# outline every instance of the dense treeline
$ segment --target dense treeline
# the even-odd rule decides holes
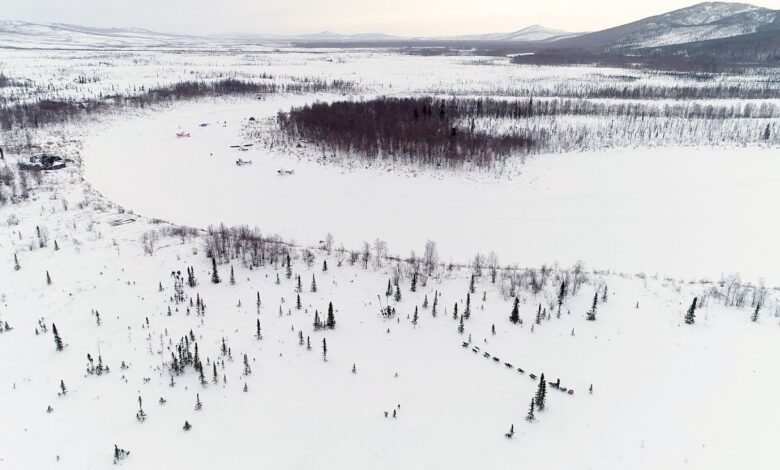
[[[303,79],[288,83],[247,81],[231,78],[211,82],[195,81],[180,82],[167,86],[147,90],[132,96],[113,96],[100,99],[91,99],[79,101],[64,100],[60,101],[50,100],[42,100],[26,103],[19,103],[0,109],[0,128],[7,130],[16,128],[33,127],[70,120],[118,106],[136,106],[143,107],[160,103],[211,96],[240,95],[283,93],[310,93],[330,91],[345,91],[351,88],[351,83],[339,80],[327,81],[316,79]]]
[[[780,115],[780,109],[774,103],[741,101],[723,103],[635,101],[631,102],[536,98],[509,100],[465,98],[392,98],[382,97],[371,101],[355,102],[316,103],[279,114],[277,120],[287,144],[297,145],[295,140],[307,142],[337,157],[342,156],[452,166],[469,161],[480,167],[487,167],[512,155],[523,155],[533,152],[555,152],[638,145],[691,145],[733,143],[748,144],[755,143],[776,144],[780,137],[773,119]]]
[[[475,131],[473,120],[480,117],[521,116],[532,109],[519,102],[515,103],[492,100],[381,97],[370,101],[342,101],[331,103],[315,103],[278,114],[278,125],[290,136],[314,142],[331,151],[338,151],[370,158],[443,166],[459,166],[468,161],[480,167],[488,166],[513,154],[526,154],[539,148],[539,136],[532,137],[523,133],[494,134]],[[471,123],[463,123],[464,118],[472,119]]]

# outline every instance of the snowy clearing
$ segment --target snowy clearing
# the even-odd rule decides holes
[[[305,102],[305,97],[278,97],[259,102],[204,102],[185,105],[113,124],[87,140],[83,154],[86,179],[108,198],[137,213],[197,228],[219,223],[252,225],[311,246],[331,231],[348,249],[381,237],[394,253],[405,255],[411,250],[421,251],[426,239],[437,241],[444,258],[464,263],[474,254],[495,251],[505,263],[535,266],[556,261],[568,267],[578,260],[605,270],[719,279],[722,274],[737,272],[748,278],[775,281],[780,254],[769,249],[780,236],[780,210],[774,202],[780,198],[780,189],[773,179],[780,169],[780,160],[773,149],[749,148],[678,148],[634,149],[538,156],[519,168],[521,174],[507,179],[484,175],[381,172],[373,168],[349,170],[254,147],[243,153],[229,147],[243,142],[240,131],[249,117],[273,116],[277,110]],[[295,168],[292,178],[278,177],[278,168]],[[190,131],[193,137],[184,140],[174,136],[181,128]],[[254,161],[251,166],[235,166],[237,158]],[[212,123],[206,128],[197,127],[200,122]]]

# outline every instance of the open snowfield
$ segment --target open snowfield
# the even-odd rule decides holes
[[[504,175],[420,171],[385,171],[374,168],[345,168],[256,146],[244,153],[229,147],[247,142],[242,131],[249,118],[265,119],[284,109],[307,102],[306,97],[276,97],[263,101],[200,102],[124,120],[88,138],[83,154],[86,179],[110,199],[141,214],[194,227],[247,224],[311,246],[330,232],[348,248],[381,237],[394,253],[420,252],[427,239],[436,241],[444,258],[466,263],[474,254],[495,251],[505,263],[534,266],[557,261],[568,267],[581,260],[600,269],[711,279],[735,272],[752,279],[776,280],[780,253],[769,248],[780,238],[779,188],[774,177],[780,170],[780,162],[773,148],[682,148],[626,149],[534,157],[528,163],[510,162]],[[278,176],[279,168],[296,170],[292,176]],[[251,166],[235,166],[238,158],[254,161]],[[176,138],[179,129],[191,132],[192,138]]]
[[[349,80],[355,87],[347,94],[277,94],[182,101],[146,108],[118,107],[83,118],[3,134],[8,203],[0,203],[0,470],[87,469],[441,469],[663,469],[778,468],[776,436],[780,313],[780,224],[777,137],[745,145],[628,147],[621,141],[608,150],[540,154],[508,161],[502,171],[460,171],[348,161],[269,138],[276,112],[318,100],[357,99],[383,95],[591,97],[607,88],[690,87],[704,90],[728,83],[764,88],[767,76],[714,76],[707,80],[645,71],[581,67],[520,67],[496,57],[426,57],[365,50],[197,51],[0,51],[0,62],[15,85],[0,89],[0,106],[46,99],[87,100],[193,79],[208,81],[227,76],[248,80]],[[211,283],[213,240],[203,228],[219,224],[256,226],[264,235],[279,234],[283,243],[265,242],[260,260],[249,257],[247,239],[224,244],[229,255],[216,255],[221,283]],[[58,152],[75,160],[61,171],[20,173],[16,164],[35,149]],[[413,251],[421,258],[428,239],[437,243],[439,259],[412,289],[415,261],[398,260]],[[178,372],[171,362],[185,336],[191,354],[197,345],[205,384],[191,363]],[[542,372],[548,382],[546,408],[525,420]],[[709,99],[700,104],[762,107],[773,100]],[[193,267],[197,285],[184,284],[180,301],[172,273]],[[722,119],[725,126],[761,128],[778,117],[770,114],[762,121]],[[335,310],[335,329],[314,328],[315,311],[323,319],[331,301]],[[500,266],[493,281],[488,258],[476,267],[475,254],[497,253]],[[87,355],[111,368],[109,373],[91,374]],[[695,324],[683,319],[696,296]],[[519,325],[509,321],[515,297],[519,306]],[[115,464],[114,445],[131,452]],[[64,346],[57,351],[52,330],[55,323]],[[376,240],[387,241],[387,257],[376,251]],[[334,251],[323,248],[328,232],[335,237]],[[597,319],[586,320],[597,293]],[[573,119],[604,123],[604,116]],[[137,420],[140,396],[146,419]],[[396,309],[391,317],[379,313],[389,305]],[[247,152],[229,147],[252,142]],[[552,387],[557,378],[570,394]]]
[[[776,461],[773,429],[780,415],[772,403],[776,393],[777,322],[773,298],[760,322],[751,323],[748,311],[722,307],[713,298],[699,312],[696,326],[685,325],[681,319],[690,299],[710,287],[595,275],[564,305],[561,314],[532,327],[538,302],[548,305],[555,297],[555,281],[539,295],[520,293],[522,326],[508,322],[512,299],[504,299],[486,275],[477,282],[463,336],[451,314],[456,301],[463,312],[470,271],[443,273],[413,294],[402,280],[403,295],[394,320],[380,317],[377,294],[385,304],[386,268],[338,267],[336,259],[319,253],[312,269],[296,259],[291,281],[271,265],[251,271],[235,265],[236,286],[228,284],[228,266],[220,267],[223,284],[209,284],[209,261],[192,253],[203,248],[198,239],[164,238],[153,256],[144,256],[137,240],[149,226],[144,220],[114,228],[108,222],[124,216],[111,209],[95,213],[99,200],[75,190],[39,198],[14,211],[25,222],[2,230],[3,266],[11,266],[10,248],[19,252],[22,269],[3,274],[1,319],[15,328],[0,335],[3,371],[0,467],[7,468],[111,469],[113,443],[131,451],[124,468],[312,468],[475,468],[487,463],[493,468],[732,468],[750,461],[753,468],[771,468]],[[199,346],[209,384],[202,387],[192,369],[171,381],[165,362],[177,340],[192,331]],[[208,308],[202,317],[186,304],[173,305],[171,270],[194,264],[199,285],[185,293],[203,298]],[[575,391],[574,396],[550,389],[547,408],[533,424],[523,420],[537,383],[528,376],[541,373]],[[336,308],[337,329],[323,332],[311,329],[314,308],[322,314],[331,300]],[[606,282],[610,301],[600,304],[597,322],[584,320],[595,288]],[[35,225],[43,222],[60,248],[25,249],[36,242]],[[99,355],[112,371],[104,376],[85,375],[86,354]],[[66,346],[57,352],[50,332],[34,334],[37,319],[56,324]],[[420,307],[417,327],[410,322],[413,310],[439,291],[438,316]],[[90,200],[88,209],[62,211],[61,200]],[[295,275],[303,277],[302,310],[295,309]],[[148,418],[141,424],[134,416],[139,395]],[[311,337],[312,351],[298,344],[298,330]],[[219,353],[223,337],[231,349],[232,360]],[[470,335],[479,353],[460,347]],[[243,353],[250,359],[251,375],[243,375]],[[212,361],[219,360],[217,384],[212,383]],[[261,320],[263,340],[254,338],[256,319]],[[513,423],[517,434],[509,441],[503,435]],[[327,338],[327,362],[322,359],[321,340]],[[67,395],[58,396],[60,378],[66,383]],[[319,290],[311,294],[309,284],[314,274]],[[186,419],[194,426],[188,433],[180,429]],[[499,363],[482,356],[484,351],[501,358]],[[258,291],[263,302],[258,315],[255,302]],[[194,411],[197,392],[204,407]],[[45,271],[51,272],[52,286],[46,286]],[[397,419],[383,417],[396,407]],[[90,311],[99,310],[101,325]],[[331,269],[320,271],[324,259]]]

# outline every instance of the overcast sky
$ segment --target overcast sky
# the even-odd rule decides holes
[[[441,35],[512,31],[533,24],[571,31],[597,30],[694,4],[689,0],[474,0],[1,0],[0,20],[20,20],[38,22],[57,22],[100,27],[140,27],[166,32],[210,34],[217,33],[313,33],[326,30],[347,33],[376,32],[400,35]],[[780,9],[780,0],[761,0],[759,6]]]

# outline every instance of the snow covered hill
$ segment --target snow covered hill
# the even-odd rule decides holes
[[[612,50],[644,48],[689,43],[750,34],[765,30],[777,28],[778,11],[741,3],[707,2],[608,29],[579,36],[576,40],[561,40],[556,46],[581,47]]]
[[[507,33],[492,33],[456,36],[441,38],[442,39],[468,41],[509,41],[524,42],[547,41],[553,41],[582,34],[569,32],[562,30],[550,28],[538,25],[532,25],[516,31]]]
[[[56,23],[35,23],[20,21],[0,21],[0,47],[7,48],[51,48],[74,49],[99,48],[169,47],[203,43],[204,39],[192,36],[186,36],[161,33],[139,28],[96,28]]]

